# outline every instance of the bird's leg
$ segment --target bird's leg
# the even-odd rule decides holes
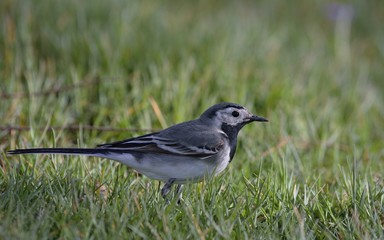
[[[161,196],[165,199],[167,194],[168,194],[170,190],[172,185],[175,181],[177,179],[173,178],[170,178],[164,185],[162,189],[161,190]]]
[[[176,194],[175,194],[177,198],[177,203],[179,204],[181,203],[182,193],[183,184],[178,184],[176,190]]]

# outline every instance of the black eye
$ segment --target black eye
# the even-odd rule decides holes
[[[233,117],[238,117],[239,116],[239,112],[237,111],[233,111],[232,114]]]

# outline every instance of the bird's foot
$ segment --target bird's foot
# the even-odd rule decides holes
[[[167,182],[166,182],[161,190],[161,196],[165,199],[166,199],[166,195],[168,194],[171,188],[173,183],[174,183],[176,179],[174,178],[169,179]]]

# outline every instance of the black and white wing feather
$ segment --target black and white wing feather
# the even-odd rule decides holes
[[[138,137],[116,142],[98,145],[98,149],[107,149],[110,151],[129,151],[146,153],[169,154],[174,155],[191,156],[199,158],[208,158],[218,153],[225,145],[225,136],[220,133],[214,134],[207,129],[200,127],[197,129],[185,129],[188,128],[194,128],[193,124],[184,125],[179,124],[160,132],[156,132]],[[183,131],[188,132],[189,136],[184,136]]]

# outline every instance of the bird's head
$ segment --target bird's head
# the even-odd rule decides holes
[[[238,104],[232,103],[220,103],[215,105],[214,105],[208,109],[201,115],[200,119],[214,122],[212,123],[221,129],[223,125],[239,130],[248,123],[256,121],[263,122],[267,122],[268,120],[262,117],[257,116],[251,113],[244,107]]]

